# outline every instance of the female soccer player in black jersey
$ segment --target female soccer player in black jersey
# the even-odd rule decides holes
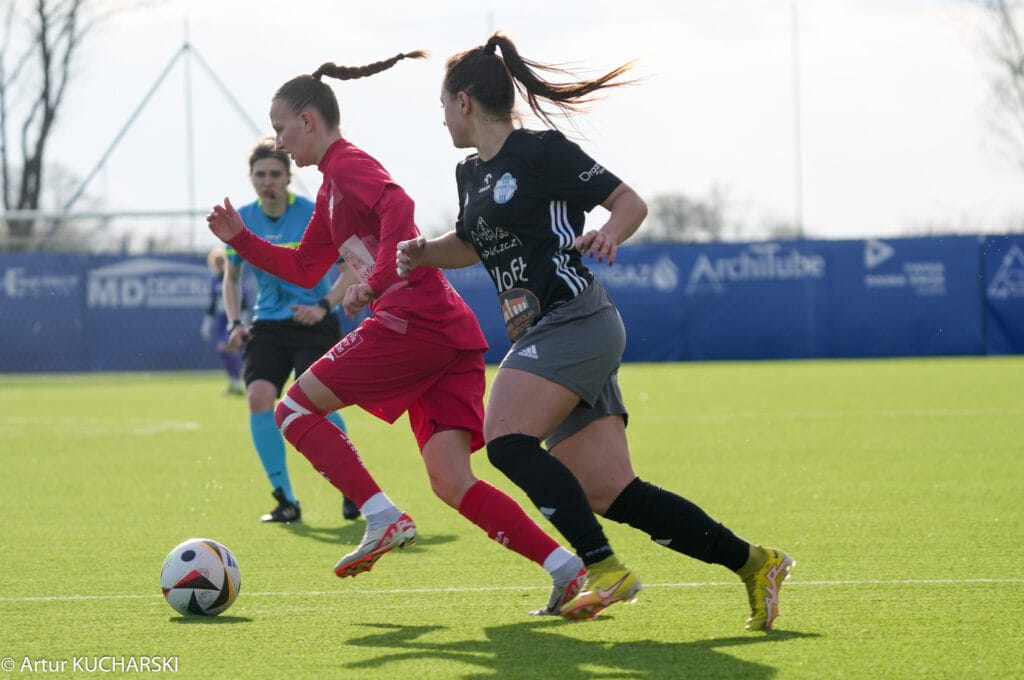
[[[633,600],[641,588],[640,580],[616,558],[593,512],[644,531],[657,543],[706,562],[721,564],[738,573],[746,585],[751,609],[747,629],[769,631],[778,612],[778,591],[794,561],[782,551],[745,542],[690,501],[635,476],[624,431],[628,415],[616,380],[626,335],[616,307],[583,262],[582,254],[614,264],[617,246],[634,234],[646,216],[647,206],[635,191],[553,128],[539,131],[518,128],[513,108],[517,88],[534,113],[554,128],[551,116],[572,114],[603,88],[623,85],[629,63],[593,80],[548,82],[539,73],[568,71],[522,58],[510,38],[496,32],[486,43],[449,58],[441,94],[445,123],[456,148],[476,148],[455,171],[461,206],[455,230],[432,241],[421,238],[399,243],[396,264],[403,275],[420,265],[455,269],[482,261],[495,284],[512,347],[501,362],[491,387],[484,427],[490,461],[520,487],[563,534],[587,565],[588,578],[578,595],[556,612],[569,619],[591,618],[614,602]],[[600,229],[583,232],[584,214],[599,205],[611,213]]]

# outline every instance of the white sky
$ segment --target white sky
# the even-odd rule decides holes
[[[101,25],[86,41],[47,159],[83,177],[92,170],[185,41],[187,23],[190,44],[265,133],[269,98],[281,83],[326,61],[355,66],[421,47],[433,52],[430,61],[406,61],[365,81],[331,82],[341,102],[343,134],[381,160],[417,203],[418,224],[428,234],[448,229],[455,214],[454,164],[467,153],[453,148],[443,127],[438,96],[445,58],[454,52],[483,42],[493,28],[505,30],[529,59],[577,63],[597,73],[636,58],[641,83],[611,92],[578,122],[585,150],[648,198],[667,192],[705,198],[714,186],[726,188],[733,219],[747,226],[741,237],[759,239],[758,226],[769,220],[792,221],[800,209],[808,237],[853,238],[921,233],[927,229],[999,232],[1024,225],[1024,171],[999,149],[988,119],[990,69],[980,38],[977,10],[962,0],[679,0],[670,3],[651,0],[520,0],[516,3],[390,0],[359,4],[324,0],[256,3],[249,0],[173,0],[118,14]],[[245,159],[257,136],[195,59],[180,58],[87,190],[110,210],[205,209],[228,194],[237,205],[253,199]],[[798,17],[801,192],[797,192],[793,22],[795,5]],[[201,220],[196,224],[138,228],[185,230],[190,244],[202,248],[214,243]],[[190,153],[187,131],[186,74],[191,71],[193,136]],[[301,188],[313,193],[320,180],[315,169],[300,172]]]

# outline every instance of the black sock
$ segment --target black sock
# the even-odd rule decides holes
[[[610,546],[581,486],[569,469],[542,448],[537,438],[520,434],[511,434],[494,439],[486,446],[490,462],[527,494],[536,507],[549,519],[588,566],[612,554]]]
[[[690,501],[637,477],[625,488],[610,506],[604,516],[614,521],[627,524],[648,534],[652,540],[669,548],[705,562],[723,565],[734,571],[740,569],[748,559],[749,546],[747,542],[739,538],[730,530],[710,517],[699,507]]]

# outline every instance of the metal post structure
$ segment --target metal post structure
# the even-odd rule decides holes
[[[38,241],[34,249],[39,250],[52,238],[66,219],[74,216],[71,212],[72,208],[108,161],[114,151],[168,76],[179,59],[185,56],[185,98],[188,205],[188,213],[199,216],[200,212],[196,207],[194,168],[194,141],[191,60],[195,59],[217,88],[257,137],[266,134],[248,115],[226,86],[189,42],[187,24],[185,41],[175,53],[99,159],[71,196],[64,204],[57,215],[52,216],[52,222],[47,230]],[[194,249],[194,234],[190,231],[189,246]],[[10,213],[4,213],[5,218]]]
[[[197,210],[195,179],[195,157],[194,140],[193,97],[191,59],[187,57],[184,62],[184,84],[185,88],[184,97],[185,137],[187,206],[189,210]],[[188,23],[187,18],[184,23],[184,49],[191,55]],[[190,227],[188,234],[188,243],[190,252],[195,250],[195,227]]]
[[[803,202],[802,169],[802,136],[799,31],[799,16],[798,3],[794,0],[791,5],[791,41],[792,45],[793,113],[794,165],[794,224],[798,238],[804,239]]]

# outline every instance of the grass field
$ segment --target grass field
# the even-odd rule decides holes
[[[629,433],[638,474],[687,496],[745,538],[783,547],[798,561],[782,597],[783,613],[773,634],[745,632],[746,594],[735,575],[660,547],[629,527],[604,523],[614,546],[647,584],[636,605],[612,607],[596,621],[578,624],[526,616],[547,598],[548,579],[540,568],[502,549],[432,496],[404,419],[390,427],[354,409],[345,413],[355,442],[384,489],[417,520],[421,535],[415,547],[383,557],[372,573],[339,581],[330,567],[361,538],[363,524],[340,519],[340,496],[294,451],[288,461],[306,521],[289,527],[261,525],[256,519],[274,504],[249,438],[244,400],[223,395],[221,375],[212,373],[0,376],[0,659],[0,677],[79,677],[74,664],[118,670],[149,656],[174,661],[162,674],[191,678],[1003,678],[1024,677],[1024,550],[1024,357],[906,360],[625,365],[620,380],[632,413]],[[243,573],[241,595],[229,611],[213,619],[179,617],[162,599],[158,582],[162,560],[170,548],[193,535],[215,538],[233,549]],[[475,470],[525,503],[525,497],[477,455]]]

